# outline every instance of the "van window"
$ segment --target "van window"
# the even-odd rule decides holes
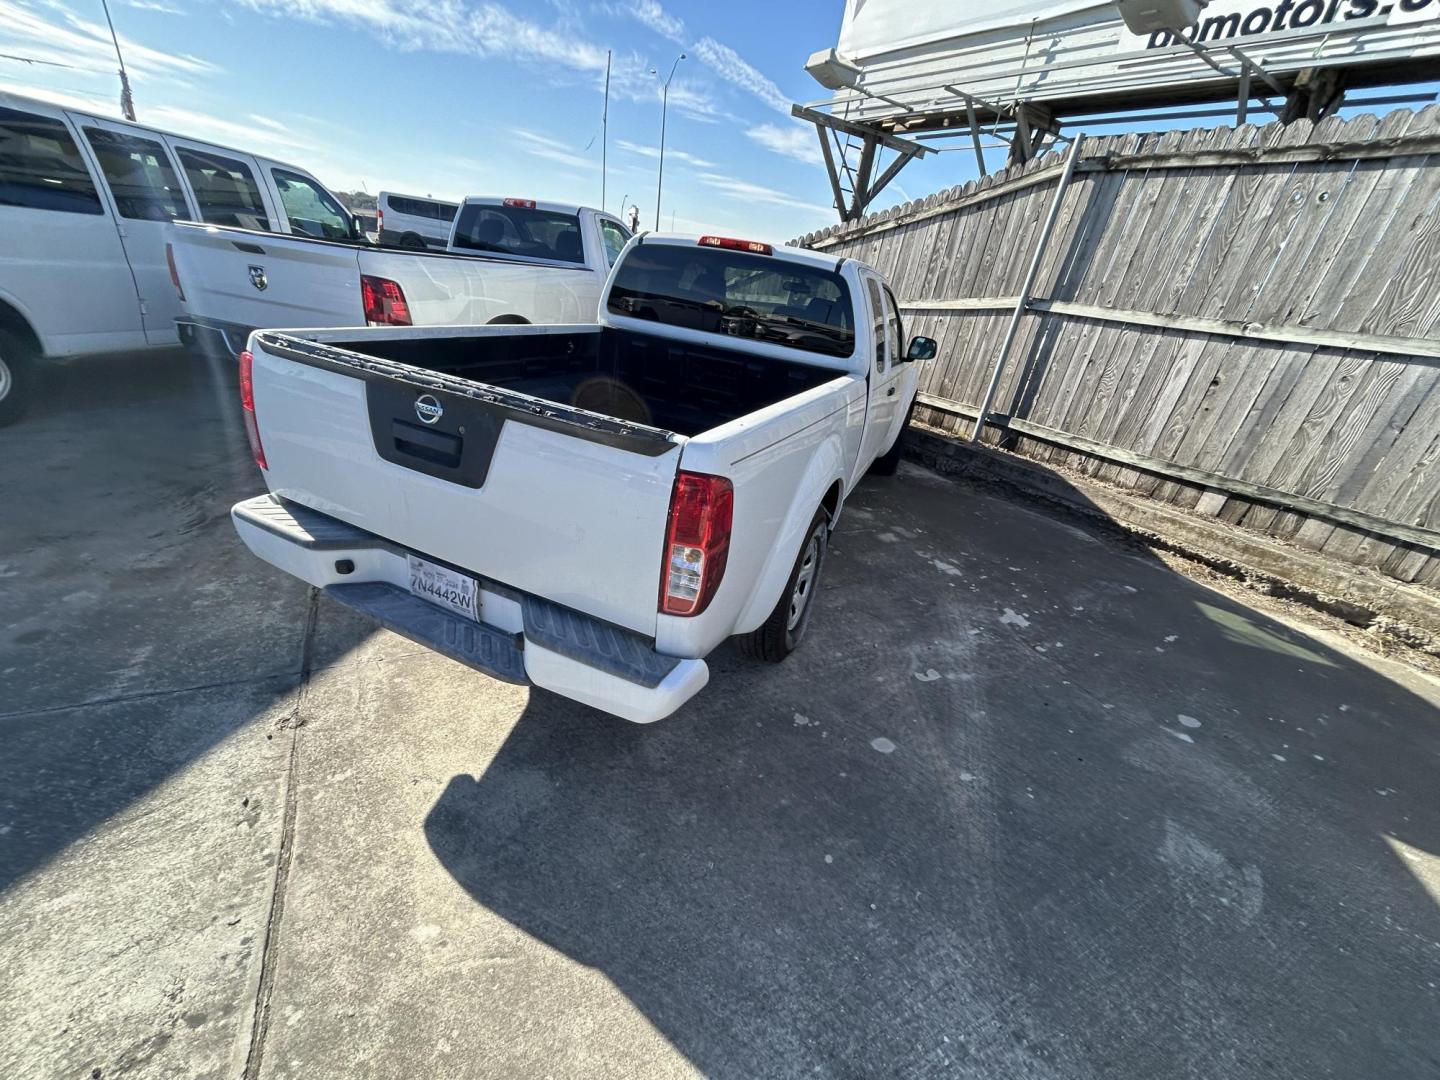
[[[84,131],[95,153],[120,215],[128,219],[171,221],[189,216],[178,178],[167,154],[159,142],[128,134],[87,126]]]
[[[607,265],[612,265],[630,237],[630,233],[616,222],[608,219],[601,219],[600,225]]]
[[[63,123],[48,117],[0,107],[0,204],[64,212],[100,215],[103,210],[97,191],[74,140]]]
[[[448,222],[453,220],[458,205],[430,200],[412,198],[400,196],[388,196],[387,202],[390,209],[396,213],[410,216],[421,217]]]
[[[293,232],[322,239],[339,240],[350,239],[352,235],[350,219],[337,201],[314,181],[300,174],[280,169],[271,169],[288,222]]]
[[[271,227],[258,187],[248,166],[237,160],[187,148],[178,148],[178,155],[194,192],[202,220],[208,223],[269,231]]]
[[[461,208],[453,243],[459,249],[492,252],[576,263],[584,262],[578,215],[521,207],[494,205],[468,204]]]

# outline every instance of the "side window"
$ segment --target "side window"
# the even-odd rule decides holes
[[[133,135],[87,126],[84,132],[98,160],[121,217],[140,220],[171,221],[190,216],[178,178],[164,147],[159,142]]]
[[[882,374],[886,369],[888,336],[887,331],[886,305],[879,285],[875,279],[867,276],[865,279],[872,317],[873,333],[875,344],[875,371]]]
[[[286,217],[293,232],[322,239],[342,240],[351,238],[351,223],[349,217],[337,201],[314,181],[300,174],[281,169],[271,169]]]
[[[186,148],[179,148],[178,156],[195,195],[201,219],[207,223],[268,231],[272,228],[259,189],[248,166],[237,160]]]
[[[75,142],[63,123],[53,118],[0,107],[0,204],[53,211],[99,215],[103,213],[100,198]]]
[[[630,237],[630,233],[616,222],[608,219],[601,219],[600,226],[607,265],[613,265],[620,252],[628,241]]]
[[[893,365],[902,355],[905,341],[903,331],[903,326],[899,312],[899,305],[888,285],[883,289],[886,300],[886,330],[887,344]]]

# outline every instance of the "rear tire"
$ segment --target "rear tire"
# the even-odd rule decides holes
[[[425,250],[426,246],[425,242],[418,234],[412,233],[405,233],[400,239],[398,243],[399,247],[410,250]]]
[[[736,644],[742,654],[754,659],[772,663],[783,661],[800,644],[812,613],[828,542],[830,517],[822,506],[815,514],[781,596],[774,609],[761,626],[751,632],[737,636]]]
[[[891,448],[874,460],[869,470],[873,475],[886,476],[895,475],[902,457],[908,431],[915,408],[916,403],[913,398],[901,428]]]
[[[36,357],[34,351],[23,339],[6,330],[0,330],[0,427],[14,423],[22,416],[28,403],[36,372]]]

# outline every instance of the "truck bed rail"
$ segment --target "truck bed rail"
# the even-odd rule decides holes
[[[314,367],[366,380],[386,378],[429,390],[439,390],[467,398],[501,419],[538,427],[650,457],[661,456],[684,438],[667,430],[612,417],[463,378],[438,373],[277,332],[260,332],[255,337],[267,353]]]

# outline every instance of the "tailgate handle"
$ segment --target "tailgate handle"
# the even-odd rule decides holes
[[[460,465],[462,441],[459,436],[433,430],[400,420],[392,420],[392,436],[395,451],[399,454],[447,468],[456,468]]]

